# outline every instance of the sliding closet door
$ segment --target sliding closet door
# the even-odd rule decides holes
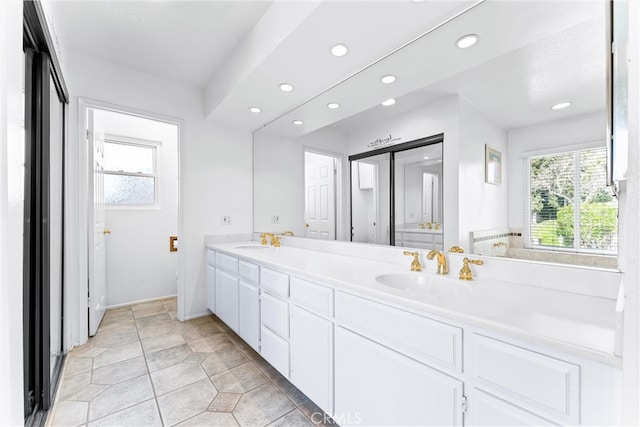
[[[49,90],[50,94],[49,111],[49,189],[49,232],[50,236],[49,249],[50,270],[49,279],[49,302],[50,324],[49,330],[50,374],[52,389],[56,382],[60,367],[62,351],[62,321],[63,287],[63,176],[64,140],[64,105],[58,95],[54,80],[49,75]]]

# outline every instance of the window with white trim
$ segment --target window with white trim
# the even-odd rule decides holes
[[[153,145],[106,140],[104,144],[104,159],[105,163],[104,174],[104,185],[105,203],[112,206],[116,205],[125,206],[141,206],[148,207],[157,205],[157,176],[156,153],[157,147]]]
[[[529,188],[528,207],[529,216],[528,221],[527,246],[532,248],[568,250],[576,252],[584,252],[608,254],[616,254],[618,243],[618,202],[606,184],[606,151],[604,147],[593,148],[531,157],[527,159]]]

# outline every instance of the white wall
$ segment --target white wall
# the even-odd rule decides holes
[[[338,205],[347,214],[341,214],[339,209],[337,217],[342,220],[338,224],[338,239],[343,239],[349,222],[348,189],[349,176],[348,171],[348,163],[345,153],[345,136],[342,132],[329,128],[324,128],[293,140],[262,132],[256,133],[254,145],[254,201],[255,205],[254,220],[254,231],[259,232],[280,232],[291,229],[297,236],[304,236],[304,150],[309,149],[322,153],[334,155],[342,159],[342,174],[339,178],[338,188],[343,188]],[[280,224],[271,224],[271,215],[279,215]]]
[[[625,231],[619,235],[619,266],[624,275],[625,299],[623,349],[623,421],[625,425],[635,426],[640,425],[640,256],[640,106],[640,2],[629,2],[629,72],[628,76],[629,90],[628,94],[629,106],[628,122],[629,138],[628,180],[621,185],[621,195],[619,201],[620,230]]]
[[[106,306],[120,305],[177,294],[177,285],[178,253],[169,251],[168,242],[169,236],[178,234],[178,126],[133,116],[98,109],[95,113],[95,119],[100,122],[106,134],[116,137],[125,137],[151,141],[159,144],[156,150],[158,165],[158,187],[159,206],[150,208],[136,207],[106,206],[105,225],[112,233],[105,238],[106,254]]]
[[[205,258],[204,235],[246,233],[252,231],[251,214],[251,186],[252,166],[251,133],[207,121],[203,117],[203,96],[200,90],[186,86],[70,51],[67,55],[64,72],[71,96],[69,130],[70,146],[76,148],[69,150],[69,183],[77,183],[81,201],[69,207],[77,213],[80,230],[86,230],[86,190],[82,185],[81,165],[86,164],[85,144],[79,143],[78,96],[117,105],[122,108],[177,119],[180,123],[180,227],[179,274],[178,289],[182,288],[183,296],[178,305],[178,317],[189,318],[207,313],[205,293]],[[81,315],[69,321],[73,328],[72,344],[81,344],[86,337],[86,320]],[[86,252],[73,257],[79,283],[86,283]],[[70,281],[67,289],[77,296],[74,308],[69,304],[72,315],[78,316],[81,310],[83,290]],[[223,226],[220,219],[223,214],[231,214],[233,225]],[[80,249],[84,239],[81,235]]]
[[[474,231],[508,227],[509,197],[508,189],[511,184],[511,175],[508,165],[508,136],[506,131],[500,127],[466,100],[461,97],[459,123],[460,129],[459,142],[459,245],[468,250],[472,246],[470,233]],[[485,144],[489,145],[502,153],[502,185],[489,184],[485,182]],[[445,176],[445,192],[449,190]]]
[[[22,33],[23,7],[21,1],[0,1],[0,379],[0,425],[22,425],[24,419],[23,406],[23,377],[22,288],[22,257],[24,162],[24,135],[23,131],[24,113],[22,90],[23,70]]]
[[[606,117],[604,111],[550,122],[528,127],[509,131],[509,148],[508,165],[510,173],[509,180],[509,225],[514,228],[523,228],[525,216],[524,209],[524,198],[526,191],[526,183],[524,179],[524,156],[528,153],[565,146],[601,141],[604,147],[606,136]]]

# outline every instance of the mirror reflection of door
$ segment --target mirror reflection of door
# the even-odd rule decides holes
[[[395,201],[395,245],[418,248],[442,250],[443,246],[442,187],[442,143],[438,143],[397,152],[394,157],[395,169],[394,191]]]
[[[428,223],[441,222],[439,215],[439,174],[423,171],[422,190],[422,223]]]
[[[351,165],[351,195],[352,217],[352,241],[366,243],[389,244],[389,197],[381,197],[381,194],[389,195],[389,164],[390,154],[383,154],[360,160],[352,160]]]
[[[337,194],[336,187],[336,158],[332,156],[306,151],[305,156],[305,237],[328,240],[336,240],[336,198]]]

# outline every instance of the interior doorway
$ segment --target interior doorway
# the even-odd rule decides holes
[[[304,214],[305,226],[305,237],[327,240],[335,240],[338,232],[337,216],[339,187],[339,172],[340,158],[336,156],[309,150],[305,150],[304,156],[305,178],[305,210]]]
[[[89,177],[89,246],[89,336],[95,334],[106,309],[177,296],[178,258],[176,241],[179,225],[179,124],[113,108],[96,105],[87,105],[85,118],[90,170]]]

